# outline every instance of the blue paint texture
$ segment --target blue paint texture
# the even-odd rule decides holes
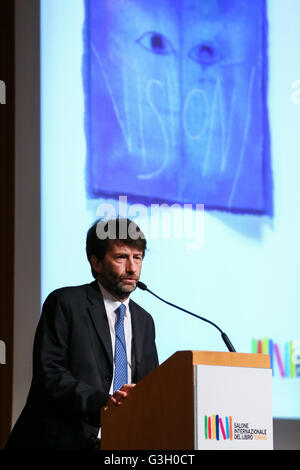
[[[85,124],[87,147],[86,183],[88,198],[128,196],[132,201],[137,200],[147,203],[158,201],[205,204],[205,208],[230,212],[273,216],[272,179],[267,101],[267,24],[265,0],[154,0],[150,1],[126,0],[85,0],[85,11],[83,80],[85,93]]]

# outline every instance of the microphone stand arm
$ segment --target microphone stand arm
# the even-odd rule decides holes
[[[221,336],[225,344],[229,351],[230,352],[236,352],[236,351],[228,337],[225,332],[222,331],[221,328],[211,321],[207,319],[189,311],[170,302],[165,300],[150,290],[150,289],[147,288],[142,290],[146,290],[149,292],[154,296],[165,303],[182,311],[186,313],[202,320],[210,324],[216,328],[221,334]]]

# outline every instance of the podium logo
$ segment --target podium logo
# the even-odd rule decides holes
[[[218,414],[214,414],[210,416],[205,415],[204,420],[204,429],[205,439],[210,439],[220,440],[221,438],[224,440],[233,440],[233,431],[232,416],[227,416],[222,419]]]
[[[271,339],[265,338],[261,340],[252,339],[252,353],[261,353],[270,355],[271,367],[273,376],[279,375],[283,378],[295,378],[300,377],[300,340],[289,341],[284,343],[281,347]]]

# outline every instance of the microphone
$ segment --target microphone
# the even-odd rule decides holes
[[[221,328],[211,321],[207,319],[178,306],[170,302],[163,299],[156,294],[150,290],[148,289],[147,285],[140,281],[136,282],[136,286],[142,290],[147,291],[157,298],[165,303],[182,311],[193,316],[210,324],[216,328],[221,334],[221,336],[223,340],[229,351],[230,352],[236,352],[236,351],[228,337],[225,332],[222,331]]]

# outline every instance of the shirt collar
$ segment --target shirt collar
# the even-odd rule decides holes
[[[127,316],[129,311],[129,297],[125,300],[122,303],[121,301],[117,299],[104,288],[98,280],[98,284],[100,289],[103,296],[105,307],[106,307],[107,313],[115,312],[118,307],[123,303],[126,307],[126,311],[125,316]]]

